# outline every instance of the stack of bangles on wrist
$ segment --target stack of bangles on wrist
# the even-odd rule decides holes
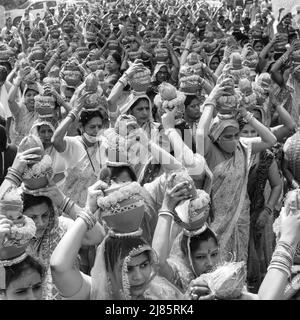
[[[119,82],[120,82],[125,88],[128,82],[128,76],[125,72],[123,75],[118,81]]]
[[[73,120],[71,121],[75,121],[77,119],[77,115],[75,111],[73,110],[69,112],[67,116],[68,117],[69,117]]]
[[[273,211],[270,207],[266,206],[265,205],[264,209],[267,210],[269,215],[272,215],[273,213]]]
[[[249,122],[249,121],[253,119],[254,116],[252,115],[254,114],[248,111],[244,117],[243,117],[245,121]]]
[[[296,250],[294,247],[287,242],[283,241],[279,241],[273,254],[272,259],[268,268],[268,272],[271,269],[278,269],[284,271],[288,276],[289,278],[291,275],[291,268],[293,264],[295,254]]]
[[[172,218],[174,221],[174,216],[172,212],[173,211],[167,210],[165,210],[161,209],[160,211],[159,209],[158,217],[161,216],[168,216]]]
[[[216,103],[215,102],[211,100],[206,100],[208,101],[205,101],[203,108],[210,106],[211,108],[211,106],[216,107]]]
[[[7,169],[9,170],[8,171],[6,176],[5,179],[9,180],[15,184],[16,186],[20,186],[22,182],[22,174],[17,170],[11,167]]]
[[[89,211],[91,210],[86,209],[82,210],[77,214],[77,218],[80,218],[86,223],[88,230],[94,229],[92,228],[96,225],[97,221],[96,217]]]
[[[65,197],[62,203],[59,207],[60,210],[68,215],[70,215],[71,208],[74,206],[74,200],[73,202],[70,198],[66,197]]]

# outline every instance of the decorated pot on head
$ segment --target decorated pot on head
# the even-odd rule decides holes
[[[279,33],[278,34],[278,38],[274,45],[274,51],[277,52],[282,52],[286,51],[286,46],[288,43],[288,35],[286,33],[282,32],[281,32]]]
[[[225,115],[231,115],[236,113],[237,111],[238,104],[239,100],[239,96],[235,90],[234,81],[232,77],[227,77],[229,78],[225,78],[222,82],[223,84],[230,87],[230,88],[227,95],[222,96],[219,98],[217,100],[216,108],[220,114]]]
[[[2,246],[0,250],[0,260],[12,259],[14,254],[18,255],[24,252],[26,246],[30,240],[34,237],[36,229],[35,224],[32,219],[22,214],[23,210],[23,202],[19,193],[17,189],[15,188],[9,190],[5,193],[0,201],[0,215],[3,215],[12,222],[11,232],[4,240]],[[1,261],[0,264],[1,267]]]
[[[106,223],[106,225],[116,233],[129,233],[134,232],[139,229],[143,218],[144,217],[145,205],[144,199],[142,195],[142,188],[139,183],[135,182],[130,182],[132,183],[116,184],[111,186],[103,191],[103,194],[97,198],[97,202],[99,209],[100,219]]]
[[[57,92],[60,92],[61,83],[59,75],[60,71],[60,68],[57,66],[53,66],[50,70],[47,77],[44,78],[43,81],[44,84],[48,84],[54,87]]]
[[[116,37],[116,36],[113,35],[109,38],[108,43],[108,48],[110,51],[114,51],[119,49],[119,43]]]
[[[34,147],[38,147],[42,150],[36,153],[41,156],[41,160],[37,163],[32,165],[27,165],[27,166],[22,176],[22,180],[24,185],[27,189],[33,190],[43,188],[48,185],[48,178],[52,176],[53,172],[52,167],[52,160],[50,156],[45,153],[42,142],[37,136],[31,134],[24,137],[20,143],[19,147],[18,152],[22,152]]]
[[[230,57],[230,63],[225,66],[223,72],[224,77],[230,76],[232,77],[234,81],[235,87],[238,87],[239,82],[241,78],[246,78],[250,79],[251,77],[251,72],[249,67],[243,66],[242,61],[242,55],[237,52],[233,52]]]
[[[169,56],[169,52],[165,45],[165,40],[160,40],[158,44],[154,50],[155,59],[157,62],[166,63],[168,60]]]
[[[46,53],[44,49],[40,46],[36,45],[31,49],[31,53],[29,54],[28,59],[31,61],[43,61],[44,59],[45,53]]]
[[[94,32],[86,31],[86,41],[90,43],[92,43],[96,42],[97,38],[96,34]]]
[[[140,67],[140,69],[129,79],[129,83],[133,91],[139,93],[146,92],[147,89],[151,81],[151,74],[150,70],[143,65],[142,60],[135,60],[135,62],[134,63],[139,65]]]
[[[61,72],[61,78],[66,82],[68,87],[75,88],[79,86],[82,82],[83,76],[82,72],[78,66],[79,65],[79,61],[75,58],[72,57],[65,63]]]
[[[257,98],[256,94],[253,90],[252,88],[252,84],[248,79],[244,78],[239,81],[239,86],[237,90],[238,94],[241,96],[240,105],[240,106],[244,107],[249,110],[251,110],[256,106],[257,102]]]
[[[84,104],[84,108],[87,109],[95,109],[99,108],[102,105],[103,99],[102,93],[104,93],[99,85],[98,86],[99,82],[97,77],[94,73],[90,73],[86,78],[84,82],[78,89],[79,90],[78,97],[79,98],[82,96],[86,95]]]
[[[252,48],[251,47],[251,51],[248,52],[244,58],[244,60],[242,64],[247,67],[250,68],[251,76],[254,81],[256,75],[256,71],[255,70],[257,65],[259,61],[258,53]]]
[[[204,77],[203,67],[203,63],[200,61],[199,56],[197,53],[193,52],[189,54],[187,58],[187,63],[180,67],[179,76],[182,77],[190,76],[194,75],[198,75],[202,77]]]
[[[75,51],[75,52],[80,59],[85,59],[89,53],[89,49],[85,46],[81,47],[78,47]]]
[[[183,120],[185,108],[184,103],[186,98],[185,94],[179,91],[172,85],[166,82],[163,82],[158,88],[159,93],[155,96],[154,101],[154,103],[158,108],[161,117],[164,113],[176,110],[175,117],[176,121],[182,122],[181,121]]]
[[[179,91],[183,92],[186,95],[198,95],[201,91],[202,90],[201,83],[204,80],[198,75],[192,75],[188,76],[184,76],[179,79]]]
[[[48,95],[44,93],[43,94],[39,94],[34,97],[35,103],[34,107],[35,111],[39,114],[39,117],[52,117],[54,114],[55,104],[56,100],[55,99],[52,95]]]
[[[23,82],[26,84],[35,84],[39,79],[39,75],[38,71],[36,71],[33,67],[27,66],[24,69],[24,73]]]

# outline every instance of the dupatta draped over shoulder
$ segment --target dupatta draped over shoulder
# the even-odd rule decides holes
[[[206,157],[208,164],[214,175],[211,194],[212,208],[215,217],[210,227],[217,235],[220,245],[221,258],[226,260],[228,257],[228,253],[234,255],[236,261],[247,261],[250,221],[250,203],[247,192],[247,187],[248,175],[251,164],[251,143],[244,139],[242,143],[240,140],[232,157],[225,159],[222,151],[216,144],[212,143],[212,147]],[[213,124],[211,130],[211,138],[214,143],[226,127],[233,126],[239,128],[237,123],[234,119],[223,120],[217,119]]]

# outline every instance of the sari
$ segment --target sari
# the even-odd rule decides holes
[[[59,242],[67,231],[67,218],[63,217],[59,217],[58,211],[52,207],[48,225],[43,235],[39,238],[34,238],[31,240],[27,249],[28,254],[32,256],[42,263],[46,270],[46,273],[42,285],[42,300],[60,300],[61,298],[57,289],[53,282],[50,267],[50,259],[52,254]]]
[[[250,203],[247,192],[247,186],[248,176],[251,160],[251,144],[243,144],[239,142],[233,156],[228,159],[222,161],[213,168],[211,163],[218,158],[225,159],[222,152],[214,143],[207,157],[207,162],[213,173],[213,179],[211,195],[212,203],[212,210],[214,213],[214,220],[209,227],[216,233],[220,246],[220,252],[221,258],[225,260],[229,253],[233,255],[236,261],[247,261],[250,220]]]

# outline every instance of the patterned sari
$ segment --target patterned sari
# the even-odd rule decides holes
[[[212,230],[216,233],[219,241],[221,258],[225,260],[228,258],[228,252],[234,256],[236,261],[247,261],[250,220],[250,204],[247,192],[247,187],[248,175],[251,159],[251,144],[243,145],[240,141],[233,156],[228,159],[217,164],[212,170],[214,176],[211,195],[212,203],[212,210],[214,213],[214,220],[210,226]],[[211,157],[221,157],[222,151],[216,145],[212,144]],[[209,159],[207,164],[211,165]]]

